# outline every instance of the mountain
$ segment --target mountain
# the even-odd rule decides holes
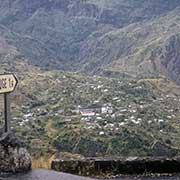
[[[0,60],[11,59],[13,61],[19,58],[26,60],[34,65],[40,66],[44,68],[83,72],[90,74],[97,74],[109,76],[153,77],[164,76],[180,84],[180,76],[179,50],[180,46],[179,23],[179,16],[180,4],[179,0],[106,0],[30,0],[0,0]]]
[[[116,30],[111,31],[107,33],[99,38],[95,38],[91,37],[86,45],[82,50],[82,60],[84,63],[84,67],[85,71],[92,72],[92,68],[89,68],[94,66],[94,72],[101,70],[108,71],[104,73],[116,72],[127,74],[132,76],[147,77],[156,77],[164,75],[175,81],[179,82],[179,59],[180,41],[179,26],[180,20],[179,18],[180,12],[178,7],[177,9],[167,14],[150,21],[145,22],[141,23],[132,24],[123,28]],[[92,42],[93,40],[93,45],[88,42]]]

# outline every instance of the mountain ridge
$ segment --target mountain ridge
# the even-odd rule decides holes
[[[42,66],[43,68],[82,72],[93,74],[124,76],[152,77],[165,76],[179,84],[180,65],[178,56],[179,46],[179,14],[180,2],[176,0],[170,2],[160,0],[156,1],[152,0],[148,1],[140,0],[115,1],[111,0],[102,0],[98,1],[90,0],[83,1],[79,0],[74,1],[70,0],[66,1],[64,0],[44,1],[40,0],[34,1],[11,0],[7,1],[1,0],[0,9],[0,25],[7,28],[9,34],[4,33],[1,27],[0,31],[2,39],[10,46],[17,51],[19,55],[34,65]]]

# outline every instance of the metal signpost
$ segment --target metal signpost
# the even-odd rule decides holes
[[[0,77],[0,94],[4,94],[4,108],[5,124],[5,132],[9,132],[10,130],[10,93],[14,91],[17,85],[18,81],[15,75],[13,74],[1,74]]]

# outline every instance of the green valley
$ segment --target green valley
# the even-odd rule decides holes
[[[34,157],[50,156],[54,155],[58,157],[66,155],[78,156],[93,157],[99,156],[101,157],[136,156],[140,157],[147,156],[174,156],[179,154],[180,143],[179,134],[179,120],[180,114],[178,110],[180,106],[180,95],[179,87],[173,83],[165,79],[141,79],[119,78],[108,78],[97,76],[90,77],[81,74],[55,71],[45,71],[35,67],[22,63],[15,63],[14,66],[18,75],[20,82],[18,89],[14,94],[12,108],[13,108],[12,123],[13,128],[19,137],[22,137],[28,146],[30,151]]]

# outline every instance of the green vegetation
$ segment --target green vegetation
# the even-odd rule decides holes
[[[19,137],[23,138],[34,157],[52,157],[52,155],[58,156],[65,153],[79,154],[83,156],[106,156],[111,157],[116,156],[170,156],[179,155],[180,141],[180,131],[179,120],[180,114],[178,110],[180,106],[180,100],[179,87],[164,79],[146,79],[142,80],[123,78],[106,78],[98,76],[91,77],[74,73],[51,71],[43,71],[32,67],[29,69],[23,63],[14,66],[21,79],[16,94],[15,92],[13,102],[16,106],[13,110],[13,127]],[[96,115],[86,115],[82,113],[88,109],[91,111],[96,111]],[[174,91],[168,91],[173,87]],[[26,71],[21,70],[26,67]]]

